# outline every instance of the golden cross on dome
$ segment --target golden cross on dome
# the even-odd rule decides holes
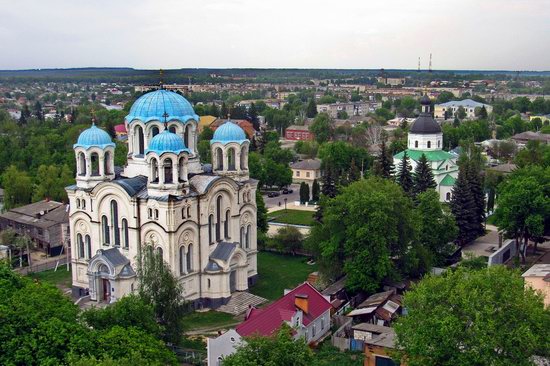
[[[164,125],[166,131],[167,128],[167,119],[169,116],[169,114],[165,111],[163,115],[162,116],[164,119]]]
[[[93,125],[95,125],[96,119],[95,109],[92,105],[91,112],[91,120]]]

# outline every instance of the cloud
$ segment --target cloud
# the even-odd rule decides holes
[[[280,0],[276,1],[242,0],[120,0],[113,1],[27,0],[12,1],[0,0],[0,27],[0,69],[100,66],[126,66],[140,68],[221,67],[372,68],[416,68],[419,55],[425,68],[431,51],[435,69],[477,69],[550,70],[550,42],[544,41],[550,37],[550,0],[387,0],[380,2],[360,0]]]

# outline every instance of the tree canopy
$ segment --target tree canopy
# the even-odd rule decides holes
[[[394,327],[397,335],[396,345],[399,351],[396,358],[404,357],[409,366],[483,365],[532,365],[530,357],[534,355],[547,355],[550,349],[550,311],[544,308],[542,297],[529,288],[525,288],[521,274],[502,266],[493,266],[480,270],[471,270],[462,266],[454,271],[450,270],[441,276],[427,276],[411,290],[405,293],[403,306],[407,308],[407,315],[400,317]]]

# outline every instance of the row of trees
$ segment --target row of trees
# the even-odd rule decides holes
[[[173,281],[168,278],[170,271],[159,264],[151,268],[158,276],[153,280],[145,278],[140,273],[140,294],[125,297],[105,309],[92,309],[81,313],[78,307],[57,288],[52,285],[21,276],[10,269],[8,265],[0,264],[0,305],[3,315],[0,325],[0,340],[2,347],[0,354],[0,364],[50,364],[109,365],[113,364],[128,365],[144,364],[157,365],[175,365],[177,361],[175,355],[166,347],[165,342],[177,343],[181,341],[181,316],[186,305],[181,301],[181,291]],[[159,258],[148,258],[151,263],[163,263]]]

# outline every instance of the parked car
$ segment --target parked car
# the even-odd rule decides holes
[[[274,192],[270,192],[266,195],[269,197],[276,197],[280,195],[281,194],[277,191],[272,191]]]
[[[289,194],[293,193],[293,189],[289,188],[284,188],[282,191],[283,194]]]

